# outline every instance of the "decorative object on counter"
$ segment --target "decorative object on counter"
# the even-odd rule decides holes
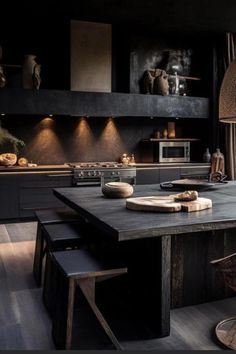
[[[28,160],[26,158],[22,157],[20,158],[19,158],[17,162],[20,167],[27,167],[28,165]]]
[[[175,122],[168,122],[168,138],[173,139],[176,137],[175,124]]]
[[[218,183],[226,183],[228,182],[224,180],[228,177],[220,171],[219,171],[217,172],[210,173],[209,178],[209,182]]]
[[[28,167],[36,167],[39,166],[35,163],[28,163]]]
[[[206,148],[206,150],[203,155],[203,162],[206,163],[210,163],[211,159],[211,155],[209,151],[209,148]]]
[[[161,137],[161,135],[160,131],[155,131],[154,134],[154,138],[156,139],[160,139]]]
[[[1,64],[0,62],[0,87],[0,88],[4,87],[6,84],[6,78],[4,74],[3,67]],[[0,61],[1,63],[2,57],[2,48],[0,45]]]
[[[124,166],[128,166],[128,165],[130,161],[130,158],[125,152],[122,156],[122,157],[121,161]]]
[[[225,168],[224,155],[221,153],[219,148],[217,148],[215,153],[212,154],[211,167],[211,173],[220,172],[223,174],[225,173]]]
[[[107,182],[102,188],[102,192],[106,198],[126,198],[132,195],[134,190],[132,185],[128,184],[130,183],[120,182]]]
[[[166,139],[168,138],[168,130],[166,129],[164,129],[163,134],[163,138]]]
[[[12,166],[16,164],[17,160],[17,155],[12,153],[5,153],[0,155],[0,165],[5,166]]]
[[[18,147],[21,146],[21,147],[25,146],[25,145],[24,141],[17,138],[10,133],[9,132],[9,131],[1,126],[1,120],[0,122],[0,145],[2,145],[5,143],[11,143],[13,146],[14,153],[18,154]]]
[[[28,89],[39,89],[41,79],[40,77],[41,65],[36,62],[35,60],[36,56],[34,55],[25,55],[25,59],[22,66],[22,80],[23,88]]]
[[[135,159],[134,154],[131,154],[130,161],[129,160],[129,165],[134,165],[135,163]]]

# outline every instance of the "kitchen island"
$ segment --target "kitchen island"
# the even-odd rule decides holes
[[[186,240],[195,233],[201,233],[201,242],[205,243],[207,232],[212,232],[218,240],[219,235],[214,234],[217,230],[236,229],[236,182],[230,182],[200,193],[200,196],[212,199],[213,205],[212,209],[189,213],[182,212],[170,213],[143,212],[126,210],[126,199],[107,199],[102,195],[101,188],[97,187],[76,189],[72,188],[59,188],[54,190],[54,194],[63,202],[73,208],[107,236],[114,248],[118,247],[120,252],[126,259],[129,279],[127,283],[131,286],[130,293],[130,298],[135,311],[146,324],[148,323],[150,336],[169,336],[170,326],[171,268],[173,261],[179,272],[178,265],[173,257],[171,262],[171,245],[174,238],[183,236]],[[171,192],[161,191],[159,185],[146,185],[144,186],[135,186],[134,196],[167,195]],[[197,282],[199,274],[194,273],[194,266],[191,270],[191,261],[194,265],[194,254],[190,254],[189,267],[195,282]],[[204,253],[199,261],[199,268],[203,258],[207,258]],[[215,253],[210,251],[210,258],[215,257]],[[177,283],[176,278],[171,284]],[[216,278],[211,274],[214,282]],[[222,248],[219,252],[225,252]]]

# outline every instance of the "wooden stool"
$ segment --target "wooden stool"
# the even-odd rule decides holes
[[[84,243],[82,225],[77,223],[65,223],[45,225],[41,226],[44,237],[45,245],[44,253],[46,254],[46,260],[44,276],[43,291],[43,300],[46,307],[50,314],[52,310],[52,304],[54,300],[54,291],[53,280],[55,272],[55,268],[51,261],[51,257],[49,257],[49,252],[54,252],[68,249],[81,248]]]
[[[64,207],[66,208],[49,209],[36,211],[35,213],[38,223],[37,227],[36,240],[34,257],[33,272],[36,283],[39,288],[42,282],[42,265],[44,253],[44,239],[41,227],[43,225],[57,223],[74,222],[78,222],[79,218],[78,213],[68,207]]]
[[[226,257],[219,259],[211,261],[210,263],[215,266],[217,270],[221,272],[224,278],[225,284],[234,291],[236,292],[236,252]],[[231,349],[236,350],[236,317],[230,317],[232,318],[225,319],[217,324],[215,330],[216,335],[219,341],[227,347]]]
[[[56,345],[61,349],[71,349],[72,345],[73,309],[74,311],[75,292],[77,285],[80,288],[92,310],[106,333],[117,349],[122,349],[120,344],[97,306],[95,302],[95,280],[103,280],[126,273],[128,269],[118,261],[114,259],[105,260],[104,257],[99,258],[92,253],[86,250],[75,250],[70,251],[58,252],[51,254],[52,259],[58,271],[57,273],[57,277],[55,305],[53,314],[52,327],[52,334]]]

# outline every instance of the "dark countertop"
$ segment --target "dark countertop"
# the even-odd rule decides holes
[[[62,201],[79,212],[102,231],[107,233],[117,241],[122,241],[136,239],[196,232],[231,228],[236,227],[236,182],[228,182],[228,184],[222,184],[203,192],[199,192],[200,197],[210,198],[213,203],[213,208],[191,213],[184,212],[164,213],[135,211],[126,209],[126,199],[112,199],[106,198],[102,195],[101,188],[97,187],[71,188],[58,188],[54,190],[55,195]],[[164,195],[168,195],[171,193],[161,190],[159,185],[136,185],[134,191],[133,197],[141,196]]]
[[[7,174],[12,173],[16,174],[25,173],[37,173],[51,171],[58,171],[65,172],[69,173],[73,169],[71,167],[66,164],[55,164],[51,165],[40,165],[33,167],[21,167],[16,165],[7,167],[5,166],[0,166],[0,175],[3,174]],[[210,167],[210,164],[205,163],[201,163],[194,162],[190,163],[141,163],[137,163],[133,165],[138,169],[143,168],[152,168],[167,167],[169,168],[174,167],[172,168],[181,167],[192,167],[197,166],[206,167]]]
[[[40,165],[33,167],[22,167],[15,165],[13,166],[0,166],[0,175],[3,174],[19,174],[32,173],[49,172],[47,171],[53,172],[57,172],[70,173],[72,170],[72,168],[67,165]]]

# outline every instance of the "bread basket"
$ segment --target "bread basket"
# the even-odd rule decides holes
[[[0,154],[0,165],[3,166],[12,166],[16,164],[17,160],[17,155],[13,153],[3,153],[5,154]]]

